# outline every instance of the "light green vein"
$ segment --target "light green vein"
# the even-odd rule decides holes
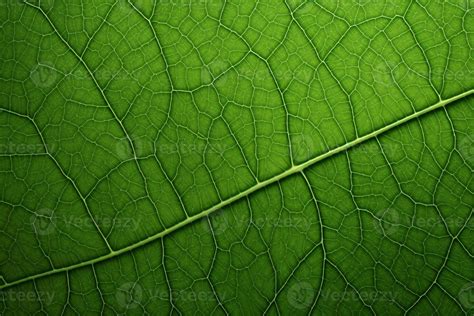
[[[27,277],[8,283],[1,285],[0,290],[40,278],[51,275],[72,270],[83,267],[96,264],[129,252],[155,241],[179,229],[192,223],[217,211],[228,205],[261,189],[290,176],[301,172],[307,168],[319,162],[351,148],[397,127],[414,119],[448,105],[456,101],[467,97],[474,94],[474,88],[465,92],[445,100],[443,100],[418,112],[414,113],[373,132],[354,140],[311,159],[304,163],[295,166],[284,172],[264,181],[260,182],[244,191],[200,213],[190,217],[179,223],[141,241],[123,248],[119,250],[113,251],[105,255],[80,263],[61,268],[55,269]]]

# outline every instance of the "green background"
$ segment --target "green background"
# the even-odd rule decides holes
[[[334,1],[265,0],[197,1],[173,0],[157,1],[41,0],[30,1],[2,0],[0,17],[0,314],[200,314],[271,315],[330,314],[473,314],[474,308],[473,142],[474,138],[474,9],[471,1],[384,1],[380,0]]]

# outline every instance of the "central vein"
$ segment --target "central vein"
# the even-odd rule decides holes
[[[134,250],[163,237],[175,231],[215,212],[232,203],[257,191],[290,176],[301,172],[307,168],[319,162],[351,148],[359,144],[376,137],[405,123],[456,101],[474,94],[474,88],[463,93],[448,99],[439,102],[420,111],[414,113],[373,132],[354,140],[311,159],[301,164],[294,166],[288,170],[273,177],[261,182],[230,198],[221,202],[210,208],[188,218],[164,230],[141,241],[121,249],[112,251],[105,255],[80,263],[61,268],[51,270],[1,285],[0,289],[2,289],[39,278],[54,274],[68,271],[82,267],[95,264]]]

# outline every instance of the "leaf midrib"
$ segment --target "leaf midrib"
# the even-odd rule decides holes
[[[12,282],[0,285],[0,290],[40,278],[51,275],[72,270],[102,262],[107,260],[132,251],[166,236],[175,231],[183,227],[191,224],[251,194],[274,183],[298,173],[315,164],[382,134],[412,120],[462,99],[474,94],[474,89],[472,89],[448,99],[442,100],[437,103],[394,122],[382,128],[365,135],[354,140],[313,158],[301,164],[292,166],[290,169],[264,181],[260,182],[238,194],[223,201],[210,208],[188,218],[154,235],[119,250],[113,251],[105,255],[80,263],[40,273],[16,280]]]

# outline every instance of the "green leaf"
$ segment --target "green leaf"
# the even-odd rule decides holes
[[[2,3],[0,67],[0,314],[226,314],[247,315],[270,314],[473,314],[474,308],[473,142],[474,138],[474,11],[470,0],[399,1],[370,0],[330,1],[252,1],[32,0],[28,1],[6,0]]]

